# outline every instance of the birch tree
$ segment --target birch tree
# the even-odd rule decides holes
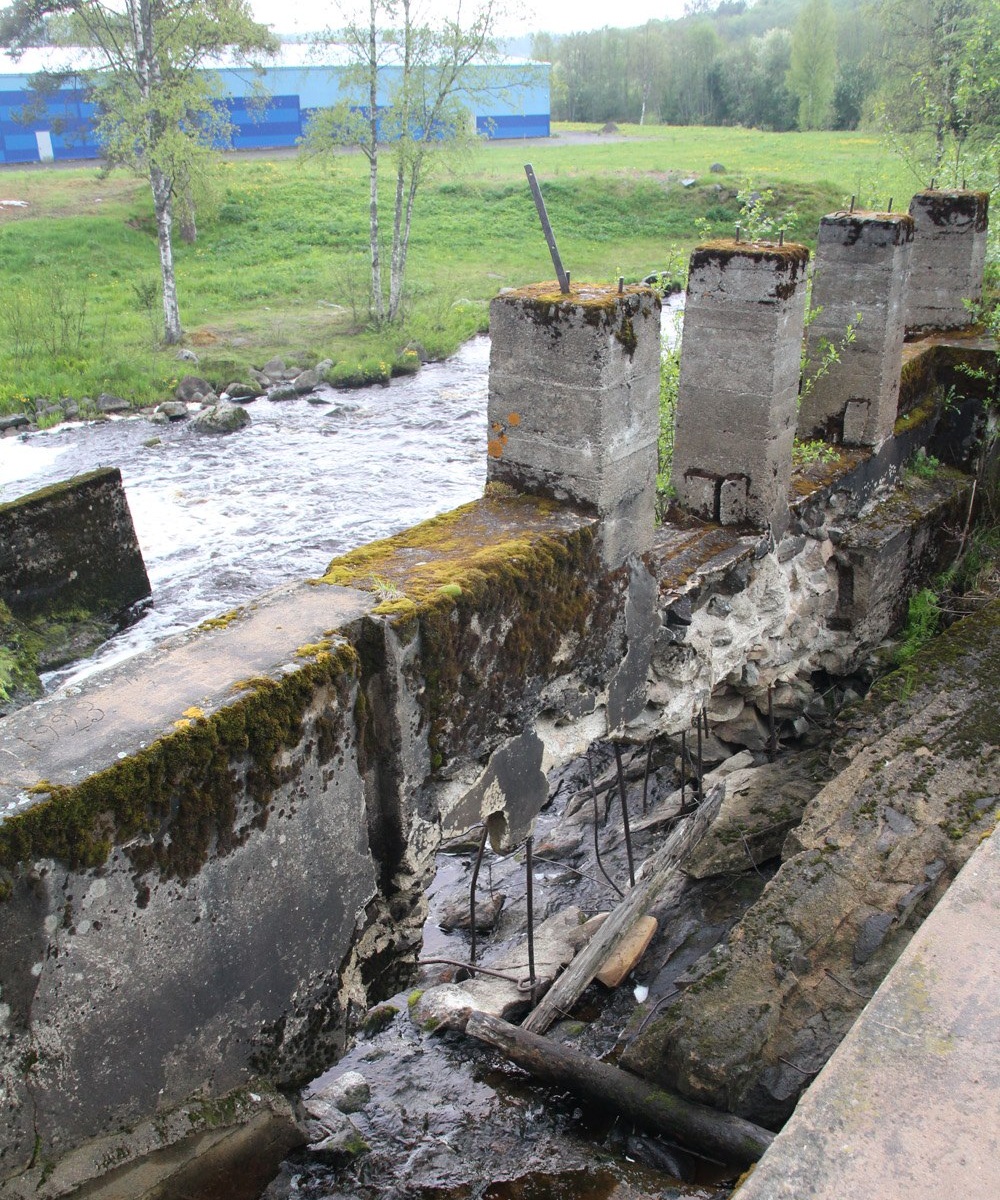
[[[218,77],[203,67],[226,52],[237,62],[250,66],[254,57],[272,53],[277,47],[268,29],[252,20],[247,0],[17,0],[0,12],[0,42],[16,52],[30,43],[47,16],[66,13],[74,36],[89,53],[83,71],[74,63],[73,75],[83,74],[99,112],[97,131],[109,165],[130,167],[150,182],[161,271],[165,343],[174,345],[183,338],[173,259],[173,227],[176,208],[197,169],[198,159],[229,138],[230,127],[226,113],[216,102],[222,97]],[[58,72],[48,84],[60,82]]]
[[[377,324],[401,322],[412,218],[418,191],[439,154],[475,139],[467,102],[475,94],[502,93],[506,88],[494,33],[499,11],[495,0],[487,0],[469,9],[456,0],[451,14],[432,24],[420,11],[415,0],[368,0],[365,15],[323,38],[323,43],[344,45],[351,63],[342,76],[346,100],[316,115],[307,134],[307,148],[321,151],[336,145],[357,146],[367,159],[369,170],[369,241],[372,317]],[[389,241],[388,290],[381,250],[383,236]],[[383,215],[387,193],[392,195],[388,219]]]

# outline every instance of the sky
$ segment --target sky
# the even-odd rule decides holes
[[[506,37],[542,31],[562,34],[599,29],[608,25],[622,27],[640,26],[650,19],[671,19],[683,16],[684,0],[631,0],[626,9],[620,11],[606,0],[545,0],[541,3],[522,5],[520,12],[515,12],[513,3],[503,3],[508,13],[497,29]],[[256,19],[271,26],[277,33],[301,33],[338,25],[340,8],[331,0],[249,0]],[[428,8],[454,13],[459,0],[418,0]],[[469,12],[474,5],[465,1],[464,8]]]

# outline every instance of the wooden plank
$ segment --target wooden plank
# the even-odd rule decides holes
[[[534,1033],[544,1033],[554,1021],[568,1013],[620,941],[669,887],[683,884],[678,868],[718,815],[725,789],[721,783],[713,788],[692,815],[677,825],[661,848],[644,865],[641,876],[606,920],[590,942],[575,958],[523,1023],[523,1028]]]

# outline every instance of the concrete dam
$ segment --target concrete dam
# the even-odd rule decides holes
[[[444,837],[484,825],[496,849],[520,845],[548,796],[546,773],[602,738],[639,745],[692,730],[704,710],[713,736],[730,745],[763,745],[768,707],[816,672],[844,676],[902,623],[909,595],[947,562],[975,501],[975,465],[996,370],[996,346],[973,327],[963,299],[981,294],[987,196],[938,190],[917,195],[908,213],[835,213],[822,221],[812,303],[823,311],[805,332],[807,250],[799,245],[726,241],[698,247],[690,265],[673,463],[676,500],[656,523],[661,301],[651,288],[540,284],[503,293],[492,302],[487,484],[483,499],[332,561],[324,576],[280,589],[0,722],[0,1197],[59,1197],[109,1181],[97,1195],[170,1195],[172,1174],[199,1153],[235,1153],[288,1107],[283,1097],[336,1061],[366,1010],[405,985],[417,954],[434,856]],[[672,1083],[710,1104],[740,1112],[771,1083],[697,1087],[673,1069]],[[799,402],[803,339],[808,363],[848,324],[857,334]],[[943,894],[962,863],[954,858],[897,923],[903,939]],[[829,440],[822,460],[793,466],[795,434]],[[929,477],[905,470],[924,451],[943,464]],[[780,1125],[808,1080],[769,1111]],[[971,821],[954,842],[972,848],[980,827]]]

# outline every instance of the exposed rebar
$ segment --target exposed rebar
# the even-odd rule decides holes
[[[488,827],[484,822],[477,854],[472,873],[470,887],[470,958],[473,965],[476,960],[476,892],[479,874],[484,855],[488,832]]]
[[[532,1006],[535,1002],[535,994],[536,982],[534,952],[533,881],[533,836],[529,835],[526,841],[526,899],[527,921],[527,940],[529,979]]]
[[[623,893],[616,883],[610,877],[604,867],[601,859],[599,847],[598,830],[599,819],[597,791],[595,786],[591,755],[589,749],[586,754],[594,812],[594,846],[596,863],[602,874],[609,884],[619,896],[623,898]]]
[[[647,812],[648,789],[653,742],[650,741],[647,748],[647,753],[645,762],[643,783],[642,802],[642,812],[644,816]]]
[[[623,828],[629,874],[630,886],[635,887],[634,863],[627,803],[627,793],[622,762],[620,745],[615,741],[614,748],[617,770],[618,785],[622,812]]]

